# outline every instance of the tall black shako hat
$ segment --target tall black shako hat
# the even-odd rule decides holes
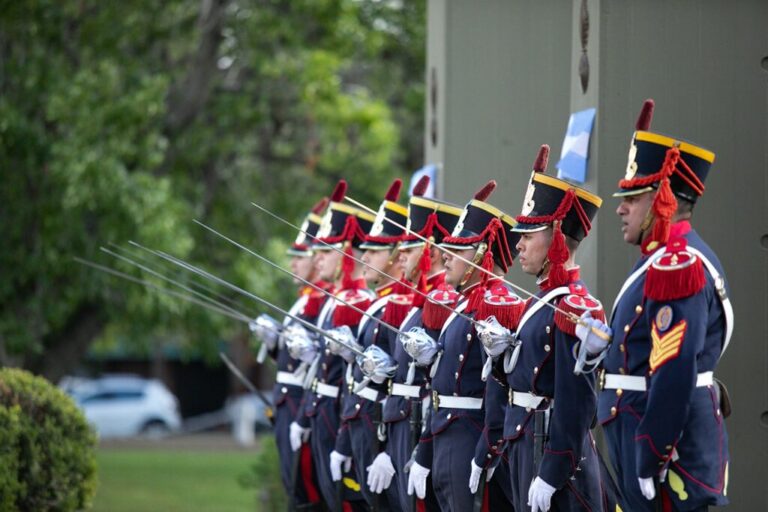
[[[486,201],[496,187],[496,180],[491,180],[475,194],[473,198],[465,207],[450,236],[444,238],[441,246],[445,248],[463,250],[473,246],[478,248],[477,258],[480,252],[484,252],[482,267],[491,272],[494,263],[498,264],[505,273],[509,270],[517,253],[515,248],[519,235],[512,233],[516,223],[514,218]]]
[[[312,255],[312,242],[317,234],[323,219],[322,214],[329,202],[328,197],[324,197],[315,204],[305,218],[295,240],[291,246],[287,251],[287,255],[298,257],[307,257]]]
[[[355,264],[353,248],[359,248],[366,238],[366,232],[370,230],[375,217],[355,207],[346,204],[342,202],[346,194],[347,186],[346,181],[342,179],[337,184],[331,196],[331,200],[318,232],[317,239],[320,243],[313,244],[313,250],[328,250],[330,246],[343,249],[345,254],[341,265],[343,289],[354,289],[357,285],[352,276]]]
[[[620,190],[613,197],[623,197],[656,190],[652,209],[652,213],[655,220],[651,234],[644,244],[644,249],[652,250],[668,241],[671,218],[677,210],[677,196],[694,204],[704,191],[704,183],[715,157],[713,152],[685,141],[649,131],[654,109],[654,101],[650,98],[644,102],[631,143],[625,177],[619,181]]]
[[[560,286],[567,283],[568,275],[563,264],[569,259],[570,255],[563,235],[567,235],[578,241],[584,240],[591,228],[591,223],[602,203],[602,198],[562,180],[545,174],[550,148],[546,144],[541,146],[535,162],[520,215],[516,219],[518,223],[514,230],[519,233],[526,233],[540,231],[553,226],[553,237],[547,255],[550,266],[548,277],[553,286]]]
[[[463,211],[461,207],[432,198],[423,197],[430,183],[430,176],[424,175],[419,180],[413,190],[408,206],[408,212],[407,231],[401,244],[402,249],[426,245],[425,239],[430,240],[436,244],[440,244],[445,237],[450,236]]]
[[[391,184],[378,210],[373,223],[366,235],[365,241],[359,247],[363,250],[391,250],[400,243],[404,234],[408,216],[407,208],[397,203],[402,186],[402,180],[398,178]]]
[[[408,207],[408,218],[407,231],[400,246],[403,249],[423,247],[422,254],[418,265],[419,273],[417,288],[421,293],[415,295],[412,304],[417,307],[422,307],[425,302],[425,296],[428,291],[427,278],[431,270],[431,246],[442,242],[444,238],[450,236],[463,211],[460,207],[431,198],[423,197],[429,185],[430,180],[429,176],[424,175],[419,180],[413,190]]]
[[[356,207],[343,203],[347,188],[347,182],[342,179],[337,184],[331,196],[329,205],[317,234],[317,239],[321,242],[313,245],[313,250],[327,250],[329,244],[336,247],[347,246],[358,248],[364,243],[366,236],[374,221],[374,216]]]

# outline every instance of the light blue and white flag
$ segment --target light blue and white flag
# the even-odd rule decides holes
[[[556,165],[558,169],[558,178],[565,179],[578,183],[584,183],[586,179],[588,160],[589,143],[596,112],[595,107],[578,112],[572,113],[570,117],[561,153],[561,158]]]
[[[430,198],[435,198],[436,183],[438,175],[438,166],[435,164],[428,164],[415,172],[412,176],[409,187],[409,196],[411,196],[416,185],[423,175],[429,176],[430,180],[428,187],[423,197]]]

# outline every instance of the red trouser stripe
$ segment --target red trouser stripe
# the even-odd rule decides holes
[[[315,486],[312,475],[312,461],[310,447],[308,443],[304,443],[301,448],[300,461],[300,470],[302,477],[304,486],[309,503],[319,503],[321,500],[318,490]]]

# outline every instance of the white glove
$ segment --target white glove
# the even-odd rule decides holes
[[[469,480],[469,487],[472,494],[476,494],[479,486],[480,478],[482,472],[482,468],[474,463],[474,459],[471,459],[471,472]],[[486,482],[490,481],[494,473],[496,467],[492,467],[487,470],[486,475]]]
[[[372,493],[379,494],[384,490],[388,489],[395,474],[395,470],[390,457],[386,452],[381,452],[367,468],[368,473],[367,484]]]
[[[642,495],[648,500],[653,500],[656,495],[655,484],[653,478],[638,478],[639,485]]]
[[[334,450],[330,455],[330,469],[333,482],[341,481],[343,472],[349,472],[352,464],[352,457],[344,455]],[[342,473],[342,465],[344,465],[344,469]]]
[[[302,444],[308,440],[310,433],[310,429],[301,427],[298,423],[292,422],[289,427],[289,439],[292,451],[296,451],[300,448]]]
[[[550,509],[551,503],[551,499],[556,489],[537,476],[532,483],[529,489],[528,498],[528,505],[532,507],[532,512],[546,512]]]
[[[415,495],[420,499],[425,499],[427,478],[431,470],[422,466],[415,462],[414,461],[409,470],[407,493],[409,495],[413,495],[415,491]]]
[[[609,340],[604,339],[594,333],[593,328],[606,334],[609,339],[612,337],[612,330],[603,322],[592,317],[589,311],[585,311],[580,318],[581,322],[576,325],[575,334],[581,341],[588,354],[592,356],[596,355],[603,351],[609,345]]]

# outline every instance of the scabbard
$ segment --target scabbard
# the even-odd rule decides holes
[[[293,454],[291,462],[291,485],[289,501],[289,510],[292,512],[296,512],[298,504],[297,501],[297,489],[299,484],[298,482],[300,471],[301,452],[304,447],[300,446]]]
[[[546,411],[542,410],[536,410],[534,413],[534,441],[533,464],[533,472],[534,478],[538,473],[543,454],[546,435],[545,428],[545,417]]]
[[[482,512],[485,495],[486,487],[486,478],[487,472],[484,468],[481,473],[477,491],[474,495],[473,500],[472,512]]]
[[[418,445],[421,434],[422,426],[422,403],[420,399],[411,400],[410,422],[411,434],[411,445],[409,451],[411,454],[417,445]],[[414,491],[411,501],[413,511],[417,510],[417,503],[418,499]]]

